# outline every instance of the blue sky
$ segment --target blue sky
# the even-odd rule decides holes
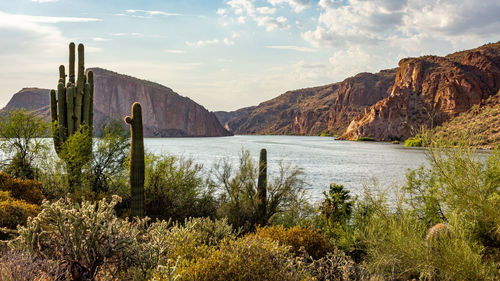
[[[25,87],[55,88],[58,65],[67,63],[67,44],[72,41],[86,45],[86,67],[97,66],[160,83],[212,110],[232,110],[262,102],[290,90],[321,85],[339,81],[360,72],[375,72],[382,69],[395,67],[401,58],[429,54],[441,55],[500,40],[500,1],[496,0],[318,0],[177,0],[116,1],[36,0],[0,0],[0,107],[5,105],[14,93]]]

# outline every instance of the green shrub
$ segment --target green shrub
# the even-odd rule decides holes
[[[173,156],[160,156],[148,155],[146,159],[145,194],[145,215],[155,219],[168,219],[181,222],[190,217],[215,217],[216,209],[216,201],[213,195],[213,187],[210,182],[206,181],[201,175],[202,169],[202,165],[194,164],[192,160],[180,159]]]
[[[349,194],[349,191],[345,189],[343,185],[331,184],[328,193],[323,191],[324,199],[321,204],[320,208],[322,220],[322,225],[328,235],[338,240],[345,234],[347,224],[351,217],[354,204],[354,201]]]
[[[4,227],[10,229],[16,229],[17,225],[24,225],[29,217],[35,217],[38,213],[40,208],[37,205],[28,203],[22,200],[17,200],[10,197],[8,192],[4,191],[0,191],[0,227]]]
[[[45,198],[41,191],[42,185],[39,181],[31,180],[13,179],[8,175],[4,173],[0,172],[0,190],[8,191],[13,198],[23,200],[29,203],[36,204],[40,205]]]
[[[410,137],[404,142],[404,146],[409,147],[422,147],[423,145],[423,140],[420,138],[414,137]]]
[[[372,137],[359,137],[355,140],[358,141],[374,141],[376,140]]]
[[[228,280],[243,281],[266,280],[271,281],[306,280],[307,276],[298,267],[293,261],[293,258],[287,248],[278,244],[278,242],[253,236],[247,236],[237,240],[226,240],[222,242],[219,247],[212,247],[208,255],[180,268],[179,273],[182,280],[224,281]]]
[[[314,259],[320,259],[333,249],[332,246],[324,235],[320,234],[318,231],[311,228],[304,228],[297,226],[287,229],[282,226],[266,226],[268,227],[258,228],[255,233],[249,235],[270,239],[276,241],[285,246],[290,246],[294,255],[299,256],[303,250]]]

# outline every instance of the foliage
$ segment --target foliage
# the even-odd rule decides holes
[[[182,280],[208,280],[212,281],[223,280],[233,280],[238,281],[249,280],[267,280],[272,281],[277,280],[281,281],[292,280],[305,280],[306,276],[293,261],[293,259],[286,247],[280,245],[275,241],[270,240],[253,236],[248,236],[235,240],[225,240],[221,242],[219,247],[211,247],[209,253],[206,257],[200,258],[181,268],[179,272]]]
[[[82,178],[82,168],[89,163],[93,156],[92,153],[92,137],[88,130],[90,129],[86,125],[82,125],[80,129],[67,138],[62,144],[60,149],[59,156],[64,162],[66,166],[67,176],[66,174],[69,187],[69,192],[73,192],[79,188],[81,188]]]
[[[114,211],[114,207],[121,199],[115,195],[109,204],[104,199],[96,203],[85,201],[80,204],[75,204],[69,199],[61,199],[51,204],[47,200],[43,203],[41,213],[36,217],[30,218],[25,226],[18,228],[19,236],[8,243],[12,248],[33,254],[62,261],[75,261],[89,270],[93,277],[102,269],[106,275],[116,276],[134,267],[141,269],[144,274],[148,271],[157,267],[166,249],[162,236],[166,231],[168,223],[164,222],[157,222],[148,227],[145,220],[131,222],[117,218]]]
[[[33,217],[37,215],[39,211],[39,206],[32,204],[26,202],[22,200],[17,200],[11,197],[7,191],[0,191],[0,228],[16,229],[17,224],[24,225],[29,217]]]
[[[56,278],[60,276],[60,266],[56,261],[45,259],[25,253],[13,251],[7,251],[0,254],[0,280],[5,281],[49,281],[56,280]]]
[[[47,144],[41,137],[46,136],[46,132],[48,128],[48,124],[44,121],[40,119],[33,113],[23,110],[13,110],[0,117],[0,148],[4,157],[11,157],[10,159],[6,159],[7,165],[4,170],[15,177],[26,179],[31,179],[35,178],[36,173],[36,169],[34,162],[39,154],[48,148]]]
[[[409,147],[422,147],[424,142],[421,137],[410,137],[405,141],[404,146]]]
[[[147,155],[146,160],[145,199],[145,211],[146,215],[153,218],[166,219],[171,219],[174,221],[182,221],[189,217],[202,217],[206,216],[211,217],[215,217],[216,203],[213,195],[213,185],[202,177],[202,165],[194,164],[191,159],[187,159],[177,158],[173,156],[161,156]]]
[[[251,159],[249,151],[242,151],[237,168],[233,169],[232,163],[226,159],[215,166],[215,176],[220,197],[221,206],[218,211],[219,216],[227,217],[230,224],[237,228],[242,228],[244,232],[250,231],[254,228],[258,202],[257,197],[257,189],[258,167]],[[267,209],[266,222],[275,216],[286,212],[296,205],[294,203],[300,201],[302,198],[304,182],[302,178],[303,171],[296,167],[289,167],[280,162],[279,176],[271,179],[267,181]]]
[[[120,180],[120,178],[124,177],[124,165],[126,162],[128,156],[130,145],[130,140],[124,127],[117,121],[111,121],[101,126],[99,134],[101,137],[97,143],[93,153],[93,157],[91,167],[91,186],[93,192],[107,192],[111,190],[113,183]]]
[[[255,234],[250,234],[258,237],[270,239],[278,242],[282,245],[291,247],[291,251],[297,256],[301,254],[303,250],[314,259],[318,259],[324,257],[328,252],[332,250],[332,246],[326,237],[318,232],[318,231],[311,228],[305,228],[297,226],[286,229],[282,226],[265,226],[267,227],[257,228]]]
[[[39,181],[31,180],[13,179],[8,175],[4,173],[0,172],[0,191],[8,191],[13,198],[26,201],[26,202],[40,205],[45,198],[42,193],[41,189],[42,185]]]
[[[372,137],[359,137],[355,140],[358,141],[374,141],[376,140]]]
[[[354,201],[349,194],[349,191],[345,189],[343,185],[331,184],[328,193],[324,192],[324,200],[322,201],[320,209],[324,228],[327,234],[336,239],[338,239],[343,236],[346,230],[347,224],[351,217],[354,205]]]

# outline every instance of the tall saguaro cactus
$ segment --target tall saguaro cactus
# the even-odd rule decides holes
[[[131,133],[130,167],[130,175],[131,197],[132,197],[131,204],[131,217],[143,217],[144,213],[144,190],[145,170],[144,147],[143,134],[142,111],[140,103],[136,102],[132,106],[131,112],[132,116],[125,117],[124,121],[130,125]]]
[[[84,56],[84,48],[83,44],[78,44],[78,50],[77,79],[75,83],[75,45],[72,41],[69,45],[69,74],[67,84],[64,64],[59,66],[59,80],[57,90],[57,96],[55,90],[50,90],[51,116],[54,126],[53,137],[55,149],[60,158],[66,162],[70,187],[72,188],[80,184],[81,169],[91,158],[92,149],[93,117],[93,93],[94,83],[92,71],[89,71],[85,77]],[[79,140],[68,141],[67,139],[79,132]],[[82,124],[88,129],[88,135],[82,130]],[[63,149],[66,143],[71,144],[71,148]]]
[[[66,77],[64,64],[59,67],[59,81],[57,89],[57,98],[55,90],[51,90],[50,94],[52,122],[56,124],[56,128],[53,133],[55,150],[59,155],[65,141],[72,135],[79,130],[82,124],[88,126],[89,133],[92,135],[93,129],[93,88],[94,84],[92,71],[87,72],[89,73],[85,77],[84,56],[84,48],[83,44],[78,44],[78,73],[76,83],[75,82],[75,45],[72,41],[69,46],[69,78],[66,85]]]
[[[257,189],[257,193],[256,198],[257,196],[256,213],[256,223],[263,226],[267,223],[267,217],[266,219],[267,213],[267,153],[266,149],[261,149],[260,153],[259,164],[259,169]]]

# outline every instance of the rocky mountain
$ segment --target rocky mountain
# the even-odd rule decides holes
[[[143,111],[144,133],[146,137],[171,137],[226,136],[231,134],[221,126],[215,115],[190,99],[179,95],[169,88],[156,83],[120,74],[100,68],[92,68],[94,75],[94,119],[95,127],[99,127],[104,121],[109,119],[122,120],[124,116],[130,115],[131,104],[137,101],[142,104]],[[49,99],[49,89],[26,88],[15,94],[3,110],[9,110],[15,108],[25,108],[38,111],[40,115],[50,118]]]
[[[231,112],[215,112],[221,122],[227,129],[236,134],[276,134],[299,135],[318,135],[323,132],[340,133],[344,131],[353,117],[363,112],[368,107],[389,95],[395,75],[396,70],[384,70],[376,74],[368,73],[362,73],[341,82],[323,86],[290,91],[254,107],[250,107]]]
[[[377,140],[403,140],[417,133],[424,127],[434,127],[453,118],[496,93],[500,87],[500,42],[492,44],[488,44],[472,50],[458,52],[444,57],[432,56],[401,59],[398,68],[380,71],[378,74],[362,73],[341,82],[318,87],[290,91],[256,106],[227,113],[217,112],[217,116],[227,129],[237,134],[272,134],[317,135],[325,131],[341,135],[341,139],[353,140],[362,137],[371,137]]]
[[[441,124],[468,110],[474,105],[479,104],[490,96],[495,95],[500,88],[500,42],[493,44],[488,44],[475,49],[455,53],[445,57],[431,56],[404,59],[400,61],[393,89],[389,97],[379,101],[364,113],[354,118],[341,138],[346,139],[355,139],[359,137],[372,137],[379,140],[405,139],[417,133],[424,127],[431,128]]]

